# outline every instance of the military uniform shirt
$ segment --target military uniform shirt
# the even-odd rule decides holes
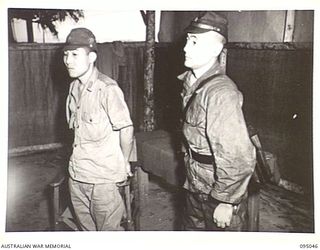
[[[70,158],[69,165],[69,173],[71,178],[78,181],[88,183],[112,183],[125,180],[127,176],[125,168],[125,160],[120,145],[119,134],[119,130],[132,125],[128,108],[124,100],[123,93],[115,81],[100,72],[95,68],[87,83],[80,83],[79,80],[75,80],[71,83],[69,93],[66,104],[67,112],[67,120],[70,128],[74,130],[74,135],[73,152]],[[82,91],[79,86],[83,86]]]

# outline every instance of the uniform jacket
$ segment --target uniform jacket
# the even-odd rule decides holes
[[[183,132],[187,146],[195,152],[204,155],[212,155],[216,164],[202,164],[190,158],[188,154],[185,159],[187,171],[187,178],[184,187],[193,192],[199,192],[209,194],[215,199],[227,203],[239,203],[247,195],[247,186],[255,166],[255,149],[250,140],[242,110],[243,96],[231,79],[223,73],[222,69],[217,62],[189,88],[188,82],[191,75],[190,71],[184,73],[177,78],[184,81],[184,88],[182,93],[183,103],[183,107],[185,107],[189,99],[201,81],[213,75],[217,76],[201,88],[186,112],[183,127]]]

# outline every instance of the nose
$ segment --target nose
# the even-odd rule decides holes
[[[64,61],[65,65],[69,66],[68,65],[70,64],[71,58],[69,55],[70,54],[65,54],[64,57]]]
[[[187,40],[183,49],[184,52],[186,53],[189,49],[189,41]]]
[[[183,51],[186,52],[188,42],[186,42],[185,47],[184,45]]]

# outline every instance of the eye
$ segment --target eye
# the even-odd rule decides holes
[[[191,43],[192,45],[196,45],[197,43],[197,39],[195,37],[191,36],[192,37],[187,37],[187,42]]]
[[[192,39],[188,39],[188,43],[193,44],[191,45],[196,45],[197,43],[197,41],[196,40],[191,38]]]

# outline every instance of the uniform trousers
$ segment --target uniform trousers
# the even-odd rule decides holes
[[[232,216],[231,223],[230,227],[222,228],[217,227],[213,220],[213,212],[220,202],[211,197],[210,195],[202,193],[194,193],[186,190],[186,202],[185,209],[183,217],[183,226],[184,230],[191,231],[247,231],[248,227],[248,218],[247,199],[244,199],[237,207]]]
[[[125,208],[123,200],[120,194],[118,186],[114,183],[105,183],[93,184],[80,182],[69,178],[69,188],[71,197],[71,201],[74,209],[77,221],[80,226],[80,230],[87,231],[113,231],[124,230],[120,225],[121,220],[125,213]]]

